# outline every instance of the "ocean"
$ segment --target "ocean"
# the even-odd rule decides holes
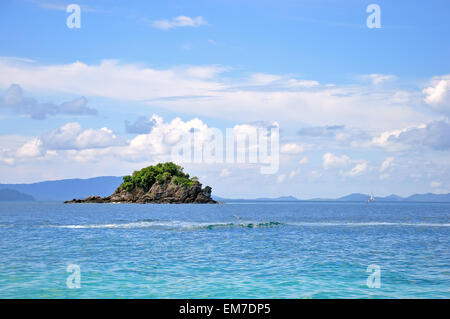
[[[0,203],[0,298],[450,298],[450,203],[414,203],[300,202],[230,203],[217,205],[64,204],[56,202]]]

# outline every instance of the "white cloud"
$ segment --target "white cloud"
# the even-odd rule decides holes
[[[377,137],[373,137],[372,140],[372,144],[379,146],[387,146],[389,143],[389,139],[392,137],[398,137],[402,132],[403,131],[408,129],[404,129],[402,130],[396,130],[383,132]]]
[[[253,86],[267,86],[279,88],[290,89],[295,89],[312,88],[320,86],[320,82],[312,80],[296,79],[290,76],[286,75],[282,75],[263,73],[255,73],[250,76],[249,82],[248,80],[248,85]]]
[[[17,113],[27,115],[34,119],[46,119],[49,115],[53,116],[58,114],[79,115],[97,115],[97,110],[87,107],[88,100],[84,97],[77,98],[73,100],[65,102],[59,105],[47,102],[43,103],[39,103],[36,99],[29,97],[24,97],[22,89],[18,84],[12,84],[6,91],[4,95],[0,100],[0,108],[7,108],[12,110]]]
[[[346,172],[343,173],[344,176],[357,176],[365,172],[368,168],[368,164],[364,161],[362,161],[362,162],[355,165],[350,171]]]
[[[326,169],[335,168],[339,168],[339,174],[344,177],[348,176],[352,177],[360,175],[368,169],[368,165],[366,161],[362,160],[352,160],[348,155],[337,156],[334,154],[329,152],[323,155],[323,167]],[[345,168],[352,164],[356,165],[348,171],[344,171]]]
[[[299,164],[307,164],[309,161],[308,157],[305,156],[300,159]]]
[[[194,145],[201,145],[203,152],[200,159],[200,163],[222,163],[227,150],[219,147],[226,147],[224,139],[222,146],[216,142],[225,137],[225,133],[215,128],[210,127],[202,121],[196,118],[185,122],[178,117],[166,123],[160,116],[152,115],[154,124],[149,133],[137,135],[129,141],[117,136],[109,129],[105,127],[100,129],[83,129],[79,123],[68,123],[38,138],[34,138],[9,150],[0,150],[0,161],[4,163],[12,163],[18,158],[22,164],[28,159],[30,164],[32,157],[38,157],[41,162],[61,161],[83,163],[117,162],[126,163],[143,163],[169,161],[174,161],[180,164],[192,164],[193,158],[174,158],[174,147],[179,148],[179,142],[193,139]],[[237,125],[233,128],[236,140],[244,137],[248,132],[255,131],[261,127],[268,128],[259,124],[245,124]],[[239,166],[254,167],[261,169],[262,165],[272,164],[272,159],[269,155],[267,159],[259,154],[258,161],[249,163],[244,159],[243,163],[232,162]],[[243,143],[235,149],[235,156],[242,152],[247,155],[250,150],[250,145]],[[228,176],[231,172],[227,169],[223,169],[220,176]],[[258,138],[270,139],[271,136],[267,130],[267,135]],[[277,123],[271,123],[269,127],[277,126]],[[238,134],[244,132],[244,136]]]
[[[448,93],[450,90],[450,75],[440,77],[436,77],[431,81],[431,85],[423,90],[423,94],[425,95],[425,102],[433,107],[439,109],[445,107],[449,108],[450,104],[448,100]]]
[[[166,30],[181,27],[197,27],[201,26],[208,25],[208,23],[202,16],[192,17],[193,18],[186,16],[182,15],[173,18],[169,20],[157,20],[152,23],[154,27],[162,30]]]
[[[13,165],[15,162],[14,158],[8,157],[4,157],[1,153],[0,155],[0,162],[4,163],[8,165]]]
[[[268,121],[276,120],[281,123],[295,125],[300,122],[310,126],[324,126],[334,122],[350,127],[362,127],[366,129],[389,130],[399,126],[416,125],[420,122],[434,119],[432,115],[418,108],[411,107],[411,103],[404,104],[392,100],[392,91],[374,91],[372,87],[356,86],[320,86],[303,85],[294,89],[287,84],[292,77],[281,75],[281,80],[255,87],[254,76],[250,75],[250,80],[237,77],[233,80],[225,79],[219,75],[227,69],[216,66],[192,67],[178,67],[160,70],[132,64],[121,64],[116,61],[106,60],[96,65],[79,62],[57,65],[40,65],[36,63],[25,63],[8,59],[0,59],[0,88],[7,88],[13,83],[18,83],[31,91],[78,94],[86,96],[97,96],[124,101],[143,102],[153,106],[157,103],[159,107],[175,112],[220,118],[224,120],[247,122],[253,119]],[[256,76],[261,82],[275,80],[279,75]]]
[[[109,129],[105,127],[97,130],[95,129],[90,129],[84,130],[78,122],[72,122],[66,124],[55,130],[49,133],[43,134],[41,138],[43,144],[47,149],[56,150],[82,149],[97,148],[104,148],[114,146],[123,145],[125,141],[119,138]]]
[[[383,162],[381,165],[380,170],[380,172],[384,172],[387,169],[392,166],[394,159],[394,157],[387,157]]]
[[[16,155],[17,157],[22,158],[29,158],[41,156],[43,151],[42,148],[42,142],[39,138],[35,138],[26,143],[21,147],[17,150]]]
[[[343,167],[347,166],[350,162],[350,158],[345,155],[340,156],[342,157],[337,156],[332,153],[329,152],[323,155],[323,167],[326,169],[338,167]]]
[[[377,85],[387,81],[395,79],[395,77],[394,75],[382,74],[368,74],[361,77],[364,79],[369,79],[373,84]]]
[[[250,79],[250,83],[256,85],[265,85],[270,84],[274,82],[278,81],[282,79],[282,77],[278,75],[261,73],[254,73],[256,74],[252,74]]]
[[[169,122],[165,122],[162,118],[154,114],[153,117],[155,124],[152,129],[148,134],[140,134],[131,140],[125,152],[136,158],[149,157],[149,154],[156,155],[170,155],[173,146],[180,142],[185,137],[194,132],[195,143],[202,144],[207,143],[214,138],[215,131],[202,121],[196,118],[185,122],[178,117]]]
[[[144,116],[140,116],[132,123],[126,120],[125,122],[125,126],[127,133],[136,134],[145,134],[150,132],[152,127],[156,124],[156,120],[154,117],[148,118]]]
[[[185,71],[188,77],[199,79],[211,79],[215,77],[221,73],[227,70],[228,69],[223,67],[217,66],[196,66],[194,67],[189,67],[181,71]]]
[[[303,146],[296,143],[289,143],[287,144],[283,144],[280,149],[281,154],[282,153],[289,154],[298,154],[304,151],[304,147]]]
[[[442,182],[436,181],[432,181],[431,183],[430,181],[430,186],[433,188],[438,188],[442,186]]]
[[[397,130],[384,132],[380,136],[372,138],[372,144],[378,146],[394,148],[412,148],[417,149],[420,147],[424,147],[436,150],[450,150],[450,122],[446,120],[441,120],[435,121],[429,123]]]
[[[317,81],[311,80],[301,80],[293,79],[289,79],[285,82],[285,86],[289,88],[310,88],[317,87],[321,84]]]

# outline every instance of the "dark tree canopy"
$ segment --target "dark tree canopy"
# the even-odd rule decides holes
[[[163,183],[168,182],[186,187],[190,187],[197,181],[197,177],[190,178],[189,174],[183,172],[183,168],[182,167],[171,162],[164,163],[160,163],[153,166],[149,166],[138,171],[134,171],[132,175],[123,176],[123,181],[120,187],[130,191],[136,188],[141,188],[147,191],[151,188],[154,183]]]

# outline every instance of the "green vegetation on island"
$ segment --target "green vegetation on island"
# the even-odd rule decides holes
[[[156,165],[146,167],[138,171],[134,171],[132,175],[123,176],[123,182],[119,187],[128,191],[131,191],[136,188],[141,188],[147,192],[156,182],[162,184],[169,181],[176,185],[187,187],[191,187],[199,179],[195,177],[190,178],[189,174],[183,172],[183,168],[182,167],[171,162],[164,163],[160,163]]]

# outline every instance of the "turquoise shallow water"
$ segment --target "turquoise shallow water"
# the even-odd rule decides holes
[[[325,203],[303,202],[299,203],[267,203],[211,205],[172,205],[86,204],[66,205],[59,203],[0,203],[0,298],[450,298],[450,204],[424,203]],[[365,269],[373,263],[381,268],[381,288],[369,288],[366,284],[368,274]],[[69,289],[66,284],[69,264],[79,265],[81,272],[81,288]]]

